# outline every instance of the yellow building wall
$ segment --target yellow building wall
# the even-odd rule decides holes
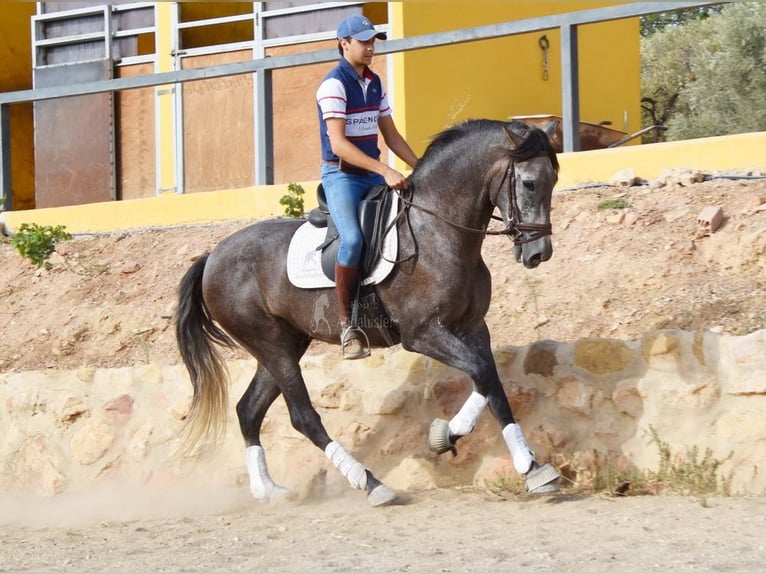
[[[36,13],[36,5],[32,2],[0,2],[0,80],[0,91],[7,92],[32,89],[31,37],[30,18]],[[12,209],[33,209],[35,201],[34,188],[33,104],[14,104],[10,109],[11,153],[11,179],[13,203]]]
[[[449,125],[471,118],[507,119],[511,116],[542,114],[562,115],[560,33],[557,28],[523,35],[408,52],[395,57],[394,111],[400,128],[417,153],[421,153],[432,136]],[[613,128],[632,133],[640,129],[640,45],[639,20],[635,18],[578,27],[580,94],[580,120],[596,123],[608,120]],[[402,2],[391,5],[392,37],[398,38],[519,20],[553,14],[603,7],[608,4],[600,2],[547,1],[543,2],[517,1],[513,2]],[[548,40],[547,67],[548,79],[544,78],[544,54],[539,42],[544,34]]]

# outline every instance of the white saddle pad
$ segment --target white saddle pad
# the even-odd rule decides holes
[[[326,235],[326,228],[317,228],[307,221],[298,228],[292,238],[288,249],[287,260],[287,271],[290,282],[297,287],[311,289],[332,287],[336,284],[325,276],[321,266],[321,252],[316,248],[324,242]],[[393,269],[398,250],[398,238],[395,225],[384,237],[382,253],[383,254],[369,274],[362,281],[362,285],[371,285],[379,283],[384,280]],[[386,222],[387,226],[392,223],[398,211],[398,196],[394,195]]]

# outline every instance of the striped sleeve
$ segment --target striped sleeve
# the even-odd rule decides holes
[[[387,92],[384,91],[380,102],[379,113],[380,117],[392,115],[392,110],[388,101]]]
[[[316,97],[323,119],[339,118],[346,119],[347,99],[345,89],[341,81],[335,78],[328,78],[321,83],[317,91]]]

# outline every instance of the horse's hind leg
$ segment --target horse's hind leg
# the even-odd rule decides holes
[[[366,490],[369,504],[374,507],[387,505],[397,500],[397,495],[377,479],[370,470],[359,462],[338,442],[331,439],[322,423],[319,415],[311,402],[297,362],[293,365],[289,365],[285,372],[289,374],[282,379],[281,389],[287,405],[293,427],[309,439],[314,445],[323,450],[326,456],[345,477],[353,488]]]
[[[389,504],[397,498],[396,494],[376,479],[372,472],[360,463],[339,443],[331,439],[311,401],[300,368],[299,361],[309,343],[295,344],[295,333],[286,330],[284,324],[262,325],[258,348],[250,351],[260,359],[258,369],[253,380],[237,406],[241,430],[247,444],[248,470],[251,483],[251,491],[257,499],[268,499],[267,493],[271,480],[266,469],[265,458],[260,443],[260,428],[267,409],[281,392],[287,406],[292,426],[323,451],[327,457],[346,478],[353,488],[366,490],[371,506],[380,506]]]
[[[245,456],[249,479],[251,493],[256,499],[264,502],[285,494],[287,489],[274,483],[268,471],[265,454],[260,441],[260,431],[266,413],[268,409],[281,392],[274,379],[264,367],[259,364],[255,374],[247,389],[237,404],[236,408],[241,432],[246,444]]]

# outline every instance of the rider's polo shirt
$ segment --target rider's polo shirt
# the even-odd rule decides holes
[[[326,161],[337,161],[338,157],[332,151],[327,131],[326,119],[339,118],[346,120],[345,134],[348,139],[368,155],[376,159],[381,155],[378,146],[378,118],[392,113],[379,76],[366,67],[364,71],[364,75],[361,79],[349,62],[342,57],[337,67],[331,70],[319,86],[316,96],[320,126],[322,159]]]

